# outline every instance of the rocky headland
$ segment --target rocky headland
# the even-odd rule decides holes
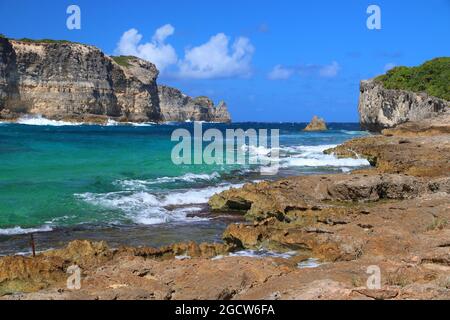
[[[158,87],[159,103],[162,116],[164,121],[180,121],[180,119],[195,121],[220,122],[230,122],[231,120],[225,101],[221,101],[215,106],[213,101],[209,97],[203,96],[193,98],[183,94],[180,90],[170,87],[162,85]]]
[[[450,106],[450,57],[443,57],[428,61],[417,67],[397,67],[390,70],[385,74],[369,80],[362,80],[360,86],[360,92],[358,109],[362,128],[372,131],[379,131],[410,121],[416,121],[437,116],[447,111]]]
[[[13,256],[0,258],[0,299],[346,299],[450,299],[450,114],[445,110],[434,115],[401,124],[375,135],[354,139],[324,152],[345,157],[366,157],[373,167],[344,174],[336,174],[292,177],[276,181],[247,184],[241,188],[228,190],[213,196],[208,203],[213,214],[233,213],[245,216],[245,222],[230,224],[223,234],[223,243],[182,243],[160,248],[110,248],[103,242],[76,241],[61,249],[44,252],[35,257]],[[70,290],[66,288],[67,268],[75,263],[82,268],[82,285],[80,290]],[[282,254],[255,258],[233,254],[245,250],[260,250],[261,248]],[[380,270],[380,287],[375,288],[366,284],[373,270]]]
[[[39,115],[49,119],[80,122],[103,123],[109,119],[121,122],[152,122],[197,120],[202,121],[230,122],[231,118],[228,112],[226,104],[222,102],[216,106],[210,99],[205,97],[193,98],[186,96],[176,89],[158,85],[157,80],[159,72],[154,64],[135,57],[126,56],[112,57],[106,55],[96,47],[64,41],[44,40],[39,41],[26,39],[13,40],[0,36],[0,119],[13,121],[24,115]]]

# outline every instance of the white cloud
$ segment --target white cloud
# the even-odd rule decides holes
[[[395,63],[387,63],[384,67],[384,72],[386,72],[392,69],[397,66]]]
[[[209,38],[209,41],[199,46],[191,48],[186,50],[184,59],[179,62],[179,69],[178,76],[182,78],[208,79],[215,78],[222,78],[238,76],[248,76],[251,72],[251,62],[254,51],[254,48],[249,39],[244,37],[238,37],[230,47],[229,39],[223,32]]]
[[[153,41],[157,43],[163,43],[167,37],[173,35],[175,30],[173,26],[169,24],[167,24],[157,29],[153,37]]]
[[[319,71],[319,75],[322,77],[332,78],[333,77],[337,76],[338,73],[340,69],[340,65],[335,61],[333,61],[330,65],[326,65],[321,67]]]
[[[132,55],[154,63],[161,72],[173,65],[171,74],[180,78],[203,79],[221,78],[243,76],[249,76],[251,73],[251,62],[254,51],[254,48],[249,39],[244,37],[239,37],[231,44],[229,38],[224,33],[220,33],[210,38],[208,42],[196,47],[186,49],[184,59],[178,59],[176,51],[170,44],[166,43],[166,39],[170,36],[174,34],[175,29],[171,24],[166,24],[156,30],[152,38],[151,42],[141,43],[143,36],[134,28],[127,31],[123,34],[115,50],[115,54],[122,55]]]
[[[268,75],[268,78],[271,80],[284,80],[288,79],[295,73],[295,69],[283,67],[282,65],[276,65]]]
[[[132,55],[154,63],[161,72],[169,66],[178,63],[178,58],[174,48],[169,44],[165,43],[166,38],[172,35],[175,31],[174,27],[169,24],[166,24],[156,30],[151,42],[140,44],[143,36],[134,28],[127,31],[123,34],[119,42],[115,51],[115,54],[122,55]]]

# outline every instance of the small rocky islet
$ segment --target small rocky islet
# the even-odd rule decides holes
[[[213,214],[230,213],[239,214],[247,218],[245,223],[230,224],[224,233],[222,243],[179,243],[159,248],[109,248],[105,242],[74,241],[61,249],[46,251],[34,257],[12,256],[0,258],[0,299],[365,299],[450,299],[450,293],[450,126],[449,101],[413,91],[385,88],[380,80],[362,81],[359,105],[361,125],[370,130],[380,130],[380,134],[350,140],[335,148],[324,151],[339,157],[365,157],[373,167],[353,171],[349,173],[292,177],[276,181],[247,184],[240,189],[231,189],[215,195],[208,202]],[[66,290],[67,270],[74,263],[82,269],[82,286],[80,290]],[[376,266],[381,271],[381,288],[367,288],[369,266]],[[255,258],[234,252],[258,252],[262,248],[280,253]]]
[[[302,130],[305,131],[325,131],[327,130],[327,126],[324,119],[317,117],[319,116],[314,116],[309,124]]]

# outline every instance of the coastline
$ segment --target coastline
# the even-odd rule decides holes
[[[0,123],[19,124],[23,124],[40,125],[44,124],[65,126],[90,125],[98,125],[102,126],[113,125],[148,126],[149,125],[161,125],[175,123],[190,123],[190,120],[178,121],[160,121],[156,122],[150,121],[129,121],[120,117],[98,116],[91,115],[84,117],[44,117],[39,114],[25,114],[9,119],[0,119]],[[197,121],[204,123],[221,123],[223,122],[207,121]]]
[[[385,131],[380,135],[353,139],[327,152],[346,157],[357,154],[368,159],[374,167],[355,171],[347,174],[311,175],[245,185],[239,189],[230,189],[212,197],[209,202],[213,212],[222,213],[238,212],[247,219],[246,223],[230,224],[223,235],[223,243],[209,244],[181,243],[159,248],[128,248],[109,249],[105,242],[74,241],[64,249],[53,250],[38,254],[35,258],[19,256],[0,258],[0,294],[5,294],[2,299],[287,299],[443,299],[450,297],[450,249],[447,242],[450,237],[450,211],[448,206],[450,189],[450,117],[445,114],[439,117],[414,123],[407,123]],[[83,269],[82,289],[77,291],[65,290],[66,268],[74,263]],[[367,267],[374,265],[380,267],[382,288],[375,290],[366,289]],[[285,255],[264,254],[254,257],[260,248]]]

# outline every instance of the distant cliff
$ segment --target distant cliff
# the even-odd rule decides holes
[[[436,116],[449,110],[450,104],[449,100],[450,94],[450,58],[439,58],[427,62],[420,66],[411,68],[403,67],[398,67],[391,70],[386,74],[370,80],[362,81],[360,85],[359,110],[361,127],[373,131],[379,131],[385,128],[393,127],[399,124],[409,121],[416,121]]]
[[[230,116],[224,103],[220,103],[216,108],[209,98],[191,98],[172,88],[157,85],[158,70],[153,64],[135,57],[108,57],[96,47],[64,41],[40,40],[11,40],[0,36],[0,119],[13,120],[25,114],[38,114],[50,119],[74,121],[102,122],[108,119],[127,122],[148,122],[197,120],[206,121],[229,122]],[[185,97],[180,101],[179,96]]]
[[[221,101],[216,107],[212,100],[207,97],[202,97],[192,98],[184,94],[177,89],[165,86],[158,86],[158,89],[161,113],[164,121],[176,121],[179,119],[183,119],[195,121],[228,122],[231,120],[225,102]]]

